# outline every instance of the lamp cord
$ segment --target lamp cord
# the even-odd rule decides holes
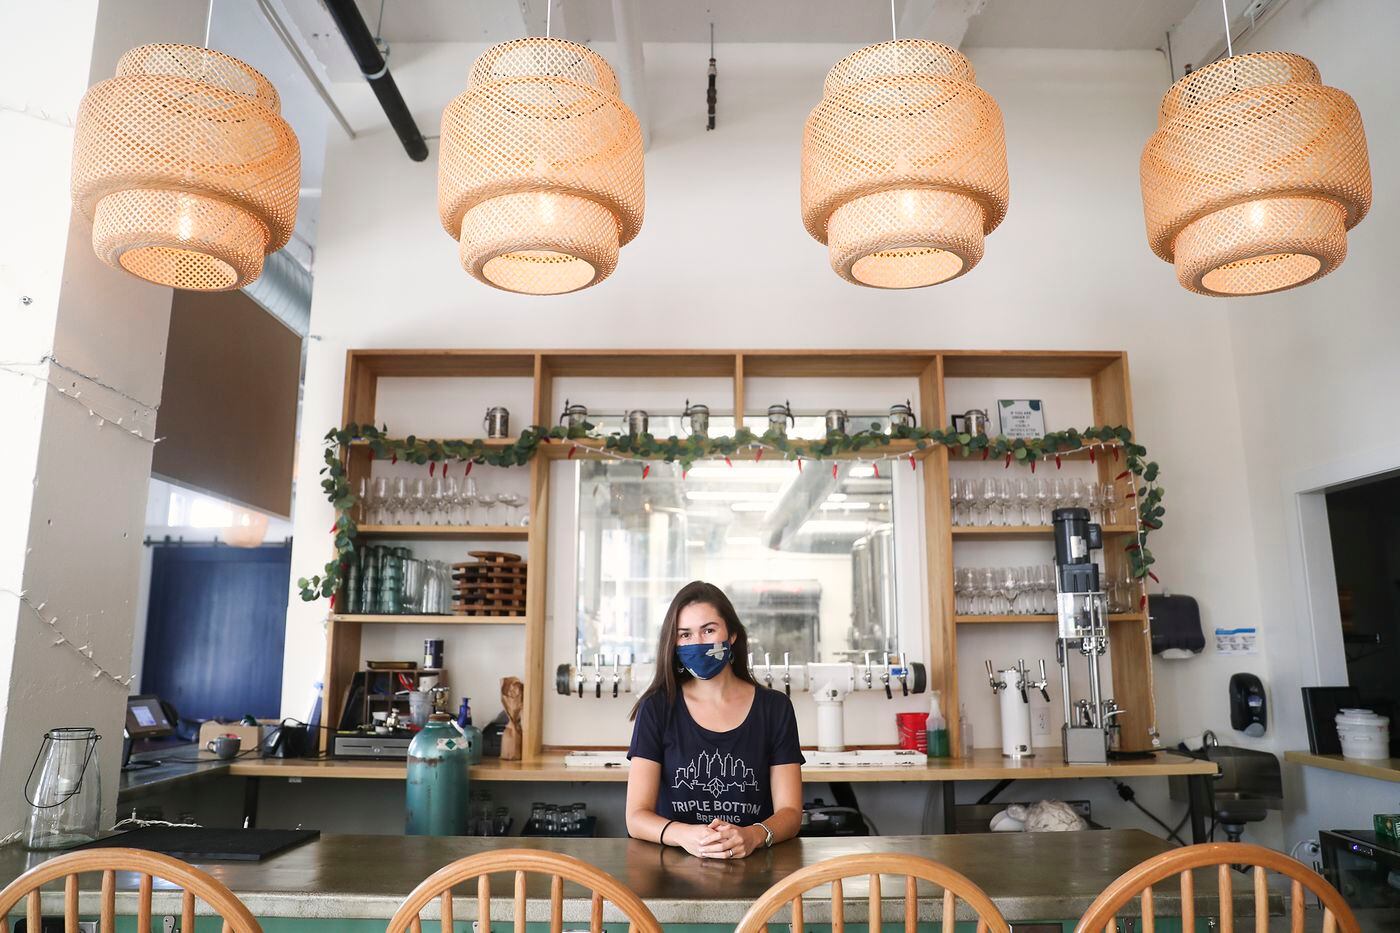
[[[1227,0],[1221,0],[1222,9],[1222,13],[1224,21],[1224,29],[1227,46],[1227,55],[1233,58],[1233,53],[1232,42],[1230,32],[1230,26],[1228,13]]]

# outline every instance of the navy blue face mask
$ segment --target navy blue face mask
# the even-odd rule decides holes
[[[714,677],[732,661],[732,647],[728,641],[679,645],[676,649],[676,657],[679,662],[690,674],[699,679],[706,680]]]

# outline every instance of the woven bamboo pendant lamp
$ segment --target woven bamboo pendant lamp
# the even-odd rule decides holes
[[[1370,209],[1372,189],[1365,133],[1356,103],[1345,92],[1322,84],[1317,66],[1304,57],[1277,51],[1230,56],[1184,77],[1170,88],[1160,105],[1158,129],[1148,141],[1141,160],[1141,181],[1148,241],[1156,255],[1175,264],[1179,283],[1190,291],[1209,296],[1238,296],[1270,293],[1306,284],[1336,269],[1346,257],[1347,233]]]
[[[296,135],[279,113],[279,96],[266,77],[236,58],[203,47],[157,44],[135,47],[120,58],[114,77],[95,84],[83,98],[76,121],[71,193],[75,208],[93,223],[93,247],[101,261],[154,283],[189,290],[227,290],[245,287],[260,276],[265,255],[286,245],[295,224],[300,182],[300,152]]]
[[[977,85],[972,65],[958,50],[932,41],[907,39],[881,43],[858,50],[836,64],[826,78],[823,97],[806,122],[802,150],[801,205],[804,224],[811,236],[828,245],[831,266],[841,277],[856,284],[884,288],[914,288],[945,282],[968,272],[983,257],[984,237],[1002,221],[1008,208],[1009,186],[1002,115],[994,99]]]
[[[557,38],[529,37],[492,46],[472,65],[466,90],[445,109],[442,120],[438,180],[438,211],[445,230],[458,240],[462,267],[482,282],[507,291],[536,295],[563,294],[599,283],[616,269],[619,247],[631,241],[640,230],[644,212],[643,145],[638,118],[621,100],[616,76],[605,60],[584,46]]]

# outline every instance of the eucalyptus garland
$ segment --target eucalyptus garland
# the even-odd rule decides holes
[[[773,429],[761,435],[741,427],[731,436],[656,437],[648,433],[597,435],[591,423],[573,427],[529,427],[507,446],[479,440],[446,440],[390,437],[386,426],[351,424],[326,432],[322,487],[338,515],[332,529],[336,554],[321,574],[297,580],[303,601],[334,597],[349,561],[354,558],[357,529],[354,514],[358,499],[350,486],[341,452],[355,444],[367,445],[374,458],[425,465],[459,463],[509,467],[528,464],[543,444],[572,444],[568,457],[585,445],[610,457],[642,461],[643,476],[649,469],[645,461],[680,463],[685,470],[698,460],[728,459],[741,452],[759,458],[771,451],[784,460],[821,460],[868,452],[875,459],[915,461],[913,453],[887,451],[893,441],[912,441],[916,452],[941,444],[960,457],[1028,464],[1034,473],[1037,464],[1053,459],[1059,467],[1062,455],[1088,449],[1091,461],[1105,454],[1124,465],[1114,481],[1133,478],[1133,488],[1124,497],[1137,506],[1137,539],[1126,547],[1133,577],[1157,579],[1150,569],[1155,560],[1146,543],[1148,534],[1161,528],[1164,513],[1158,463],[1147,460],[1147,449],[1133,440],[1129,428],[1101,426],[1050,433],[1036,438],[972,435],[951,429],[893,426],[885,433],[876,426],[850,434],[834,432],[821,439],[794,439]]]

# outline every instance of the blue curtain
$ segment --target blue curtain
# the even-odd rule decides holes
[[[246,549],[211,545],[155,545],[140,692],[154,694],[175,705],[182,719],[238,718],[248,713],[260,718],[280,717],[284,630],[290,578],[290,547],[280,545]]]

